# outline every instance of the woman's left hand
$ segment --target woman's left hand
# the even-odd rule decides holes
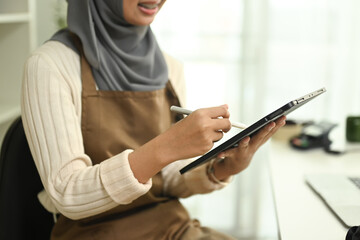
[[[250,138],[249,136],[241,140],[238,147],[227,150],[219,154],[217,157],[225,160],[215,162],[213,168],[214,166],[214,176],[219,180],[224,180],[230,176],[238,173],[242,171],[249,166],[252,158],[256,151],[281,127],[285,125],[286,116],[283,116],[274,122],[270,123],[261,129],[257,134]]]

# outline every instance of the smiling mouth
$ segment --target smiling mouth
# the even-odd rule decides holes
[[[149,9],[154,9],[158,7],[158,4],[153,4],[139,3],[138,5],[144,8]]]

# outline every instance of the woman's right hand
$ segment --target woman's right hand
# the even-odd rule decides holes
[[[223,132],[226,132],[230,130],[231,126],[229,119],[230,116],[227,105],[223,105],[216,107],[199,109],[191,113],[191,114],[175,124],[166,131],[153,139],[130,154],[129,159],[130,166],[135,176],[140,182],[145,183],[165,166],[177,160],[185,159],[202,155],[211,149],[216,141],[220,140],[223,136]]]
[[[231,127],[231,123],[229,120],[229,116],[230,116],[227,105],[223,105],[218,107],[205,108],[196,110],[186,117],[172,126],[171,128],[159,137],[163,137],[165,141],[164,150],[168,158],[169,163],[181,159],[185,159],[202,155],[209,151],[213,147],[214,143],[223,137],[223,132],[228,132]]]

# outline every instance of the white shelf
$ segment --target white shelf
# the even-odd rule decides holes
[[[29,14],[27,13],[10,13],[8,14],[0,14],[0,24],[5,23],[16,23],[29,22],[30,18]]]
[[[15,118],[20,115],[21,111],[20,106],[16,106],[2,105],[0,103],[0,124],[6,123],[7,122]]]

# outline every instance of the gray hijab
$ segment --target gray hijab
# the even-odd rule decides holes
[[[168,72],[166,62],[158,45],[154,35],[151,30],[150,26],[135,26],[130,24],[125,21],[123,11],[123,0],[68,0],[68,28],[59,31],[50,39],[62,42],[77,52],[77,50],[70,34],[70,31],[76,34],[81,40],[86,58],[91,66],[96,83],[99,89],[104,90],[143,91],[150,91],[160,89],[164,87],[168,79]]]

